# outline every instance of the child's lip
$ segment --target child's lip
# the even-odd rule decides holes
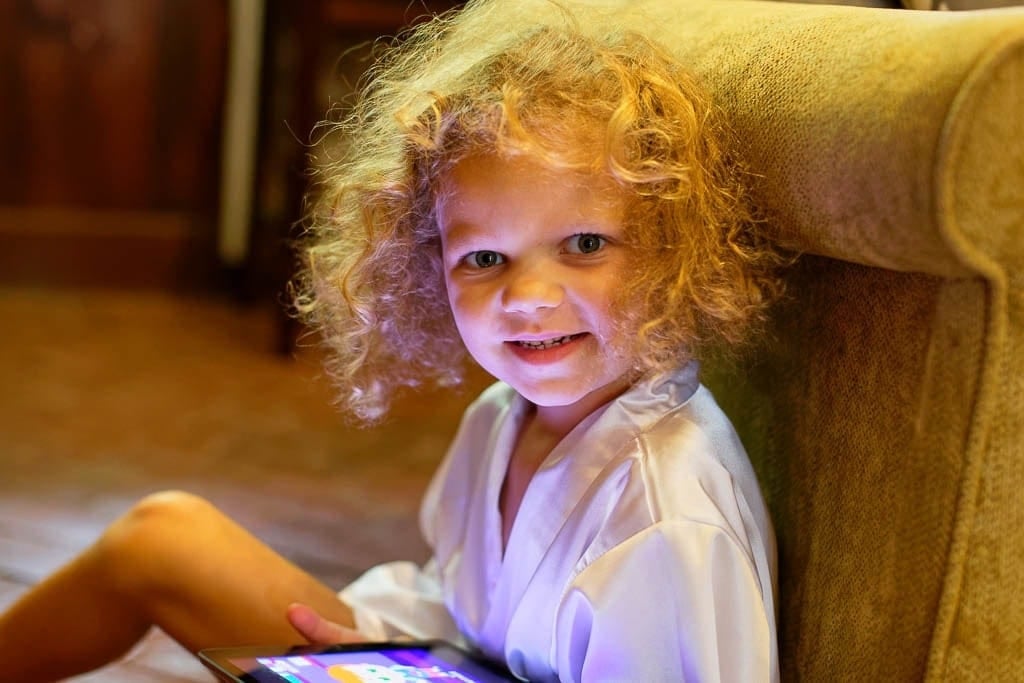
[[[533,342],[548,341],[565,337],[571,337],[580,336],[586,333],[582,332],[546,332],[542,333],[517,335],[508,341],[512,343],[521,342]]]

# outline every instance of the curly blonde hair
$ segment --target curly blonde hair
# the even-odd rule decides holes
[[[582,28],[580,18],[555,2],[540,2],[547,14],[525,6],[517,17],[498,16],[498,4],[508,13],[510,4],[481,1],[423,23],[387,50],[370,70],[358,103],[342,121],[330,124],[344,142],[340,159],[321,168],[316,202],[308,215],[304,270],[297,282],[296,308],[334,350],[328,368],[341,389],[344,408],[368,422],[383,416],[397,386],[454,385],[462,379],[466,354],[453,322],[445,288],[436,210],[439,181],[459,161],[474,153],[527,154],[551,166],[611,178],[627,196],[626,238],[633,265],[614,305],[635,344],[629,351],[639,371],[669,369],[713,345],[737,345],[763,317],[766,306],[781,289],[774,271],[778,260],[747,200],[748,175],[731,156],[727,131],[710,100],[691,75],[665,51],[637,33],[617,31],[612,25]]]

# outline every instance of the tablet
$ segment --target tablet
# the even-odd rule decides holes
[[[409,642],[359,643],[323,646],[214,648],[199,651],[199,659],[223,681],[246,683],[420,683],[426,681],[446,683],[501,683],[516,680],[506,671],[445,641],[413,641]]]

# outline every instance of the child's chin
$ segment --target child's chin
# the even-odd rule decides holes
[[[563,407],[573,405],[589,393],[575,388],[558,388],[512,385],[526,400],[540,407]]]

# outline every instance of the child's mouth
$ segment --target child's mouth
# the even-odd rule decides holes
[[[533,341],[529,341],[523,340],[515,342],[518,346],[529,349],[539,350],[548,349],[568,343],[578,338],[582,337],[584,333],[579,333],[555,338],[547,340]]]

